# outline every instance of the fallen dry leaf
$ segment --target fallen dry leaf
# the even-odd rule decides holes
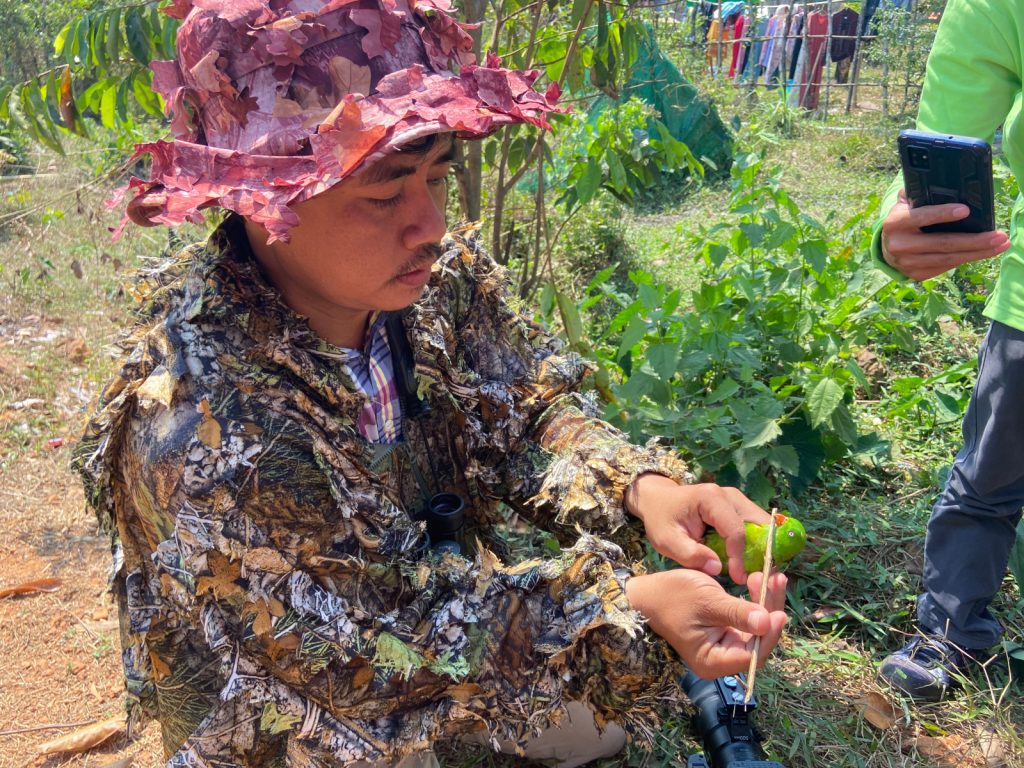
[[[125,722],[124,717],[117,717],[84,727],[62,737],[41,744],[38,749],[39,753],[43,755],[65,752],[72,752],[76,753],[87,751],[104,743],[116,736],[123,733],[125,729]]]
[[[9,597],[34,593],[47,592],[53,592],[57,590],[61,584],[61,580],[57,578],[43,578],[25,582],[15,586],[4,588],[0,588],[0,599]]]
[[[858,710],[867,722],[877,729],[886,730],[892,727],[897,722],[897,713],[887,698],[880,693],[872,691],[857,701],[856,705]]]
[[[70,362],[74,364],[80,364],[84,362],[89,353],[89,349],[86,343],[82,338],[74,337],[65,341],[63,345],[63,350],[65,355]]]
[[[968,759],[970,750],[968,745],[962,738],[955,734],[936,736],[921,734],[909,742],[921,756],[928,758],[941,766],[949,766],[949,768],[965,768],[965,766],[976,766],[977,762]]]
[[[981,752],[984,757],[986,768],[1008,768],[1008,763],[1006,757],[1006,751],[1004,743],[996,732],[985,726],[978,726],[978,741]]]

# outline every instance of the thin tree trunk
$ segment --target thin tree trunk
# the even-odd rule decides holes
[[[464,153],[464,178],[466,207],[463,212],[468,221],[477,222],[481,216],[482,144],[478,141],[466,142]],[[464,16],[468,22],[479,22],[483,20],[486,12],[486,0],[464,0]],[[469,30],[473,40],[474,52],[478,61],[482,59],[482,26]]]

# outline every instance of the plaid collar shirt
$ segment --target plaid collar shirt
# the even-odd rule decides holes
[[[358,418],[357,425],[359,432],[368,442],[375,443],[392,444],[400,441],[402,436],[400,400],[395,382],[392,356],[385,324],[386,313],[378,312],[371,317],[363,350],[343,349],[341,364],[358,391],[366,397],[367,401]]]

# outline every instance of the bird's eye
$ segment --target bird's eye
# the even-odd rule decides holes
[[[790,531],[786,534],[791,538],[795,536],[795,532],[794,531]]]

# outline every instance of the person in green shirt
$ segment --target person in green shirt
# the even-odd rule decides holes
[[[999,277],[984,311],[992,324],[980,348],[978,378],[963,423],[964,442],[928,524],[923,569],[924,592],[918,602],[919,635],[883,661],[878,672],[882,680],[917,700],[940,700],[955,683],[956,673],[999,641],[1003,627],[988,609],[1004,578],[1024,500],[1024,305],[1024,239],[1018,222],[1024,205],[1020,197],[1014,204],[1010,233],[953,234],[921,232],[925,225],[965,218],[969,210],[963,205],[909,207],[901,177],[896,177],[885,199],[872,246],[880,267],[896,277],[923,281],[969,262],[1003,255]],[[983,138],[992,142],[996,128],[1003,125],[1003,151],[1016,177],[1024,168],[1024,123],[1021,119],[1024,5],[1013,0],[949,0],[928,60],[917,125],[922,130]]]

